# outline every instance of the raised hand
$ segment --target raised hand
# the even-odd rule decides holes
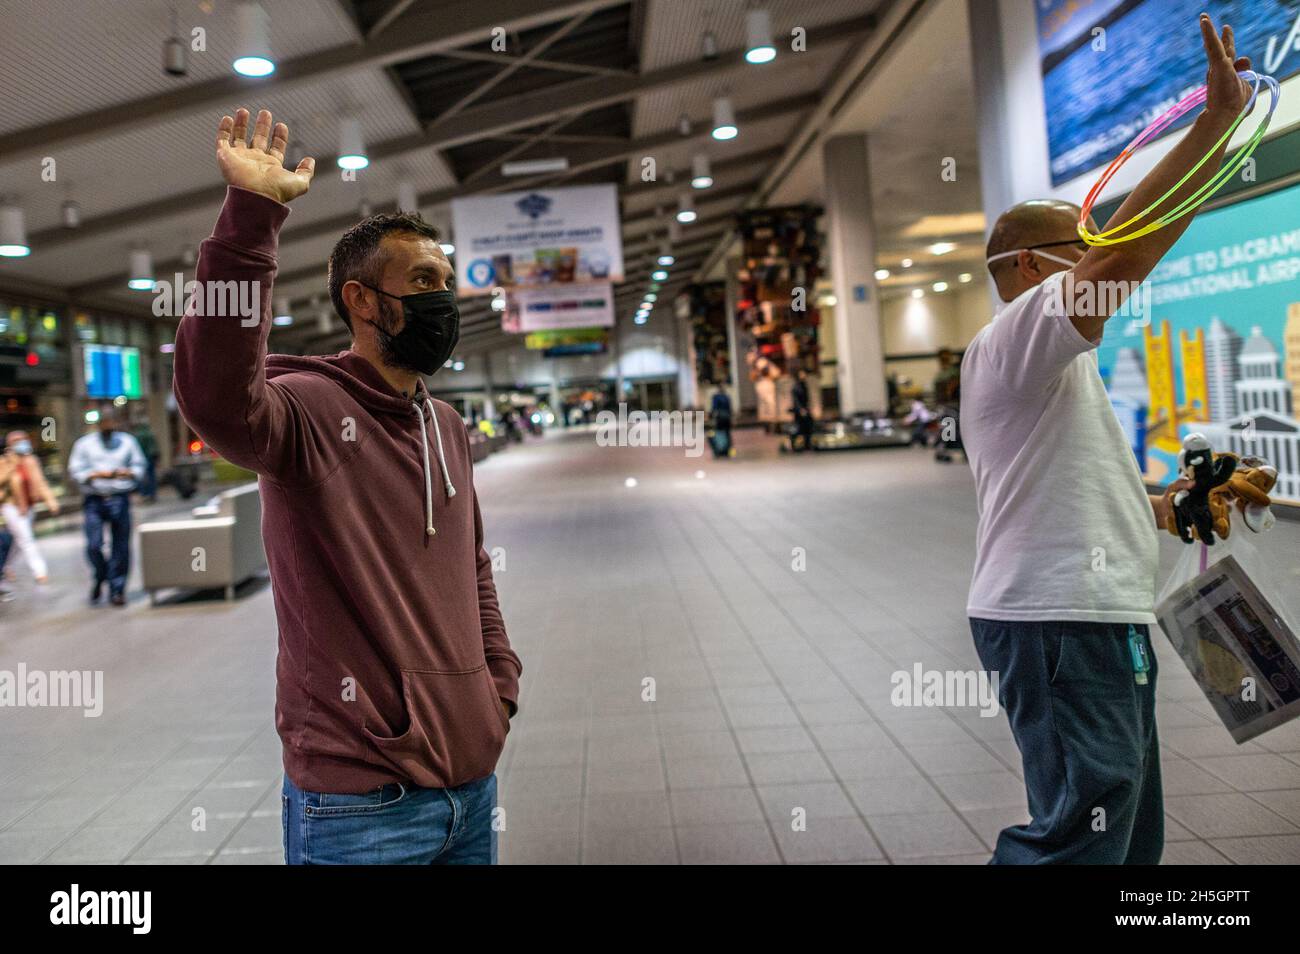
[[[251,145],[246,140],[250,112],[241,107],[233,117],[223,116],[219,126],[216,144],[217,161],[224,179],[229,185],[259,193],[282,203],[286,203],[308,191],[315,167],[314,158],[304,158],[292,172],[283,166],[288,137],[287,125],[283,123],[272,124],[272,114],[265,109],[258,112]]]
[[[1237,71],[1250,69],[1249,57],[1236,58],[1234,33],[1230,25],[1223,25],[1221,37],[1208,14],[1202,14],[1199,21],[1207,60],[1207,87],[1206,112],[1223,114],[1233,120],[1241,112],[1250,96],[1251,86],[1236,75]]]

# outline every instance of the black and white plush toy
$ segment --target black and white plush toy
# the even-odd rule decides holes
[[[1214,544],[1214,522],[1209,500],[1211,490],[1228,482],[1235,470],[1236,457],[1226,456],[1215,459],[1207,440],[1200,432],[1185,436],[1178,458],[1179,475],[1192,481],[1194,486],[1177,491],[1172,500],[1177,534],[1186,543],[1192,543],[1197,537],[1207,545]],[[1196,529],[1196,536],[1192,535],[1192,528]]]

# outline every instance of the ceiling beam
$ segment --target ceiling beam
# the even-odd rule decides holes
[[[691,61],[620,82],[603,76],[550,87],[540,91],[465,110],[445,124],[437,122],[421,133],[393,138],[372,145],[367,149],[372,162],[422,150],[439,150],[569,116],[701,76],[746,66],[740,47],[709,61]],[[221,200],[225,186],[213,185],[170,196],[84,221],[77,231],[53,228],[32,235],[33,247],[41,240],[52,246],[119,229],[137,221],[181,214]],[[703,137],[707,131],[684,138],[672,129],[660,135],[613,145],[603,153],[592,153],[592,161],[572,162],[567,176],[653,148]],[[828,43],[846,41],[872,28],[874,17],[864,17],[810,30],[810,44],[816,38]],[[742,121],[753,122],[769,118],[776,103],[740,111]],[[783,101],[806,111],[821,101],[815,94]],[[317,169],[333,168],[336,156],[317,156]],[[108,111],[115,118],[135,110],[131,105]],[[7,143],[23,143],[24,130],[5,138]],[[501,189],[519,185],[501,177]],[[0,163],[6,158],[5,146],[0,146]],[[691,123],[694,130],[708,120]],[[561,110],[554,107],[557,102],[565,104]]]
[[[679,144],[688,139],[708,136],[707,131],[683,137],[674,129],[626,143],[592,147],[577,153],[576,167],[595,168],[633,156],[648,154],[659,148]],[[517,179],[498,175],[482,180],[467,191],[459,186],[422,194],[418,198],[420,206],[436,205],[462,195],[539,187],[548,176]],[[279,240],[282,247],[292,242],[310,239],[329,233],[340,233],[357,222],[356,212],[347,212],[281,231]],[[739,122],[754,122],[803,111],[818,100],[816,94],[805,94],[777,102],[763,104],[738,112]],[[128,276],[120,271],[76,285],[74,291],[88,293],[124,284]],[[47,248],[85,237],[90,222],[75,230],[49,230],[58,234],[45,239]],[[144,217],[138,214],[118,212],[108,218],[117,219],[113,228],[130,227]],[[155,265],[156,273],[167,274],[185,269],[178,257]],[[225,193],[225,186],[218,186],[214,195],[205,197],[206,202],[221,201]],[[33,248],[40,250],[40,243],[34,234],[30,240]],[[382,204],[377,209],[388,209],[392,204]]]
[[[830,73],[829,85],[817,106],[810,110],[793,134],[787,140],[785,155],[769,169],[763,183],[746,203],[746,208],[756,208],[767,202],[772,194],[804,155],[823,141],[835,118],[854,94],[865,88],[872,76],[878,71],[926,6],[928,0],[882,0],[877,26],[858,44],[851,45]],[[706,274],[720,262],[738,235],[733,229],[720,239],[712,254],[701,267],[700,275]]]
[[[444,120],[463,112],[467,107],[524,67],[535,63],[538,57],[557,42],[572,32],[590,17],[592,11],[586,11],[571,18],[550,33],[520,56],[511,58],[498,72],[470,91],[440,114],[440,119]]]
[[[162,198],[86,220],[75,231],[58,226],[30,234],[29,244],[37,252],[82,241],[95,235],[136,228],[140,222],[161,219],[221,203],[227,188],[222,184]],[[698,131],[685,138],[675,129],[621,143],[599,144],[575,152],[567,174],[574,174],[663,148],[709,137],[708,132],[693,124]],[[459,185],[420,194],[417,198],[421,206],[438,205],[463,195],[519,190],[547,185],[555,176],[507,177],[498,172],[468,187]],[[761,104],[738,112],[738,122],[755,122],[803,112],[818,100],[815,94],[807,94],[780,101]],[[281,245],[331,232],[341,232],[357,222],[356,213],[351,211],[287,229],[279,235]],[[117,273],[102,280],[92,280],[82,285],[99,288],[118,280],[125,273]],[[176,271],[177,259],[158,267],[163,272]],[[389,203],[377,205],[377,211],[393,207]]]
[[[495,26],[523,30],[619,5],[626,0],[532,0],[524,5],[515,0],[449,0],[435,7],[422,5],[400,17],[400,29],[389,29],[379,36],[343,44],[278,63],[276,72],[267,78],[253,79],[231,74],[97,110],[14,131],[0,141],[0,162],[8,162],[20,156],[48,154],[53,148],[121,131],[126,124],[135,129],[142,118],[154,124],[177,113],[231,108],[231,104],[342,73],[394,65],[485,40]]]
[[[685,83],[734,70],[753,68],[745,61],[745,47],[734,47],[709,60],[692,59],[633,77],[593,77],[555,85],[520,94],[464,112],[446,120],[434,120],[426,134],[442,145],[454,145],[488,137],[495,133],[549,121],[572,112],[584,112],[633,99],[647,92]],[[812,28],[808,33],[808,45],[856,42],[875,29],[876,18],[869,15]]]
[[[538,58],[533,58],[531,64],[539,68],[592,75],[621,77],[636,76],[635,72],[629,70]],[[518,58],[505,54],[463,50],[439,51],[438,56],[453,59],[500,64],[504,60],[508,62]]]
[[[376,21],[366,33],[367,39],[372,39],[382,32],[402,15],[412,4],[415,0],[393,0],[392,4]]]

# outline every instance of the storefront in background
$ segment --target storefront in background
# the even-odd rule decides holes
[[[64,481],[65,464],[73,442],[92,425],[99,409],[108,401],[123,409],[131,423],[149,429],[156,437],[164,467],[170,462],[179,423],[172,404],[170,355],[165,352],[175,335],[170,323],[0,294],[0,436],[14,429],[27,431],[57,493],[70,492]]]

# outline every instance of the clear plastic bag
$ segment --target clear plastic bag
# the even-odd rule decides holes
[[[1300,715],[1300,643],[1296,639],[1297,602],[1296,554],[1279,550],[1269,532],[1257,535],[1246,528],[1234,508],[1229,536],[1208,547],[1198,541],[1185,546],[1157,599],[1156,614],[1167,637],[1234,739],[1241,743]]]

